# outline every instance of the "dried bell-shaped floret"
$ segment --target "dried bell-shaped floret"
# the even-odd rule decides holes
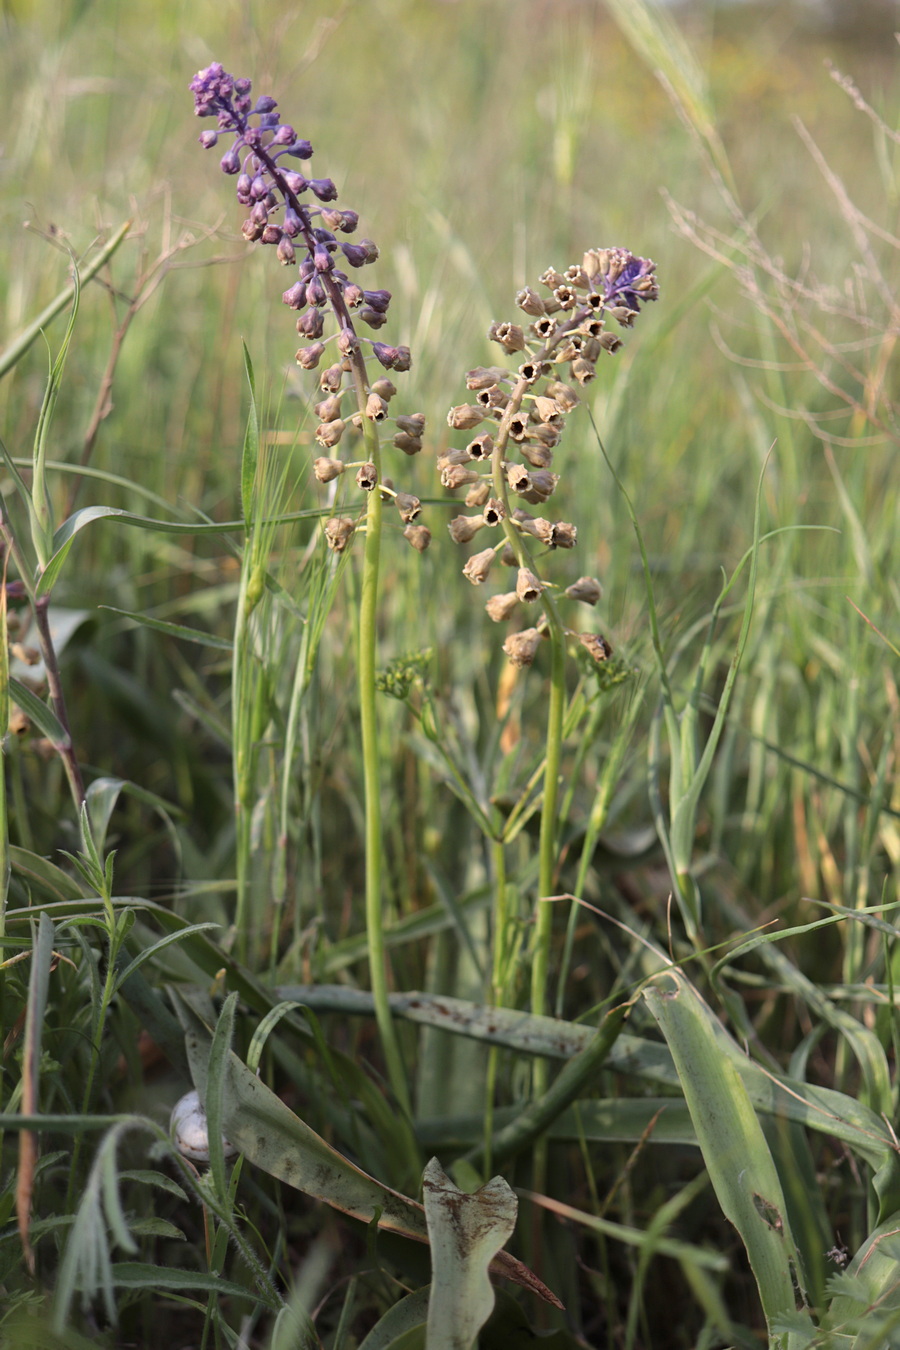
[[[521,667],[531,666],[542,639],[541,631],[535,626],[510,635],[503,644],[503,650],[514,666]]]
[[[473,555],[463,567],[463,575],[474,585],[481,585],[486,579],[495,556],[494,548],[490,548]]]
[[[514,591],[499,594],[491,597],[486,603],[485,608],[490,618],[495,622],[502,622],[509,618],[519,602],[518,594]]]

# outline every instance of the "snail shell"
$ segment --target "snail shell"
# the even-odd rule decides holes
[[[208,1125],[206,1113],[196,1090],[192,1090],[178,1100],[172,1110],[170,1121],[170,1128],[176,1147],[183,1156],[195,1162],[208,1163],[210,1159]],[[223,1135],[222,1140],[224,1154],[226,1159],[235,1156],[238,1151]]]

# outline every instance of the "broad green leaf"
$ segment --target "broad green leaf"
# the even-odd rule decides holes
[[[721,1038],[713,1031],[713,1015],[682,973],[675,968],[655,978],[645,989],[644,998],[665,1037],[675,1062],[709,1175],[723,1212],[739,1233],[747,1251],[773,1342],[790,1350],[803,1344],[795,1332],[775,1339],[772,1326],[777,1317],[796,1313],[794,1283],[803,1284],[780,1181],[752,1102],[731,1058],[722,1052]]]
[[[255,1166],[343,1212],[370,1223],[378,1212],[378,1226],[423,1243],[429,1239],[423,1206],[364,1173],[310,1128],[231,1051],[221,1061],[221,1128],[233,1145]],[[207,1026],[183,998],[177,998],[178,1015],[185,1029],[185,1045],[195,1086],[204,1102],[209,1080],[211,1035]],[[505,1252],[500,1252],[493,1263],[496,1271],[559,1307],[558,1300],[529,1269]]]
[[[28,884],[35,886],[60,901],[84,901],[84,893],[78,882],[70,875],[49,860],[19,846],[13,845],[10,848],[10,857],[13,873],[17,876],[25,879]]]
[[[494,1292],[488,1274],[491,1262],[514,1232],[518,1200],[506,1181],[498,1175],[471,1195],[457,1189],[434,1157],[427,1165],[423,1177],[424,1204],[432,1255],[432,1281],[428,1308],[427,1331],[427,1350],[469,1350],[494,1307]]]
[[[732,1060],[755,1108],[769,1115],[784,1117],[843,1140],[872,1166],[878,1169],[895,1156],[895,1146],[886,1125],[869,1107],[845,1094],[766,1071],[747,1057],[718,1022],[714,1023],[722,1052]],[[586,1047],[596,1033],[594,1028],[510,1009],[488,1007],[451,997],[414,991],[390,996],[393,1015],[523,1053],[565,1060]],[[668,1047],[622,1032],[609,1051],[608,1068],[658,1084],[677,1088],[682,1084]],[[279,996],[299,1000],[318,1010],[373,1015],[371,994],[342,986],[280,986]]]

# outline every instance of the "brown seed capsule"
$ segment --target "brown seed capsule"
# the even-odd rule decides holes
[[[463,404],[450,409],[447,415],[447,424],[455,430],[465,430],[473,428],[484,420],[484,409],[476,404]]]
[[[509,353],[524,350],[525,345],[523,329],[518,325],[507,322],[493,322],[490,326],[488,332],[488,338],[499,343]]]
[[[412,522],[421,512],[421,501],[412,494],[398,493],[395,498],[395,502],[402,521],[407,524]]]
[[[506,466],[506,475],[508,484],[513,491],[521,495],[530,490],[532,486],[531,473],[521,465],[512,463]]]
[[[461,465],[453,465],[445,469],[441,474],[441,482],[444,487],[450,490],[454,490],[472,483],[478,480],[479,476],[475,471],[466,469]]]
[[[494,445],[493,440],[489,433],[484,433],[473,440],[466,448],[468,454],[471,460],[478,461],[485,461],[490,459],[492,454]]]
[[[579,404],[580,396],[571,386],[559,381],[553,381],[546,387],[545,393],[553,399],[566,413]]]
[[[557,424],[563,421],[564,410],[560,404],[554,399],[545,395],[534,395],[531,401],[535,412],[541,424]]]
[[[557,484],[560,480],[560,474],[553,474],[544,468],[536,468],[533,474],[529,474],[530,482],[529,493],[537,493],[537,502],[543,502],[555,493]],[[534,501],[534,498],[522,493],[527,501]]]
[[[542,469],[549,468],[553,460],[552,450],[548,447],[537,442],[522,441],[520,448],[523,457],[531,466]]]
[[[463,567],[463,575],[474,585],[481,585],[486,579],[495,556],[494,550],[489,548],[472,556]]]
[[[540,295],[527,285],[518,292],[515,298],[516,305],[526,313],[533,317],[542,316],[545,312],[544,303]]]
[[[431,532],[427,527],[420,525],[408,524],[405,528],[403,532],[404,537],[411,545],[417,551],[421,553],[427,549],[431,541]]]
[[[448,447],[438,458],[436,462],[436,467],[439,473],[452,466],[456,465],[467,464],[471,462],[471,457],[467,448],[455,447]]]
[[[599,581],[594,578],[584,576],[565,589],[565,593],[567,597],[592,605],[596,605],[603,594],[603,590]]]
[[[357,485],[364,490],[369,491],[373,490],[378,481],[377,469],[374,463],[368,462],[359,467],[356,477]]]
[[[538,424],[531,429],[529,439],[551,449],[558,445],[562,435],[562,426],[555,424]]]
[[[615,353],[622,345],[621,340],[612,333],[604,332],[599,339],[599,343],[602,349],[611,354]]]
[[[509,373],[505,368],[497,367],[477,367],[467,372],[466,379],[466,386],[471,392],[486,389],[496,385],[509,377]]]
[[[523,603],[532,603],[540,597],[543,587],[539,578],[529,569],[520,567],[518,571],[516,587],[516,594]]]
[[[518,559],[516,553],[511,544],[506,543],[500,555],[500,561],[503,566],[510,567],[518,567]]]
[[[384,420],[388,413],[388,402],[372,391],[368,396],[366,404],[366,416],[371,420],[375,422],[380,422]]]
[[[490,527],[496,527],[504,518],[506,514],[505,507],[501,499],[491,498],[485,504],[483,510],[483,519],[485,524]]]
[[[319,457],[314,462],[314,475],[319,482],[324,484],[337,478],[344,471],[344,464],[340,461],[325,457]]]
[[[488,412],[496,412],[505,408],[510,401],[509,397],[497,384],[478,391],[475,401]]]
[[[315,432],[315,438],[318,444],[325,448],[332,448],[340,442],[346,427],[346,423],[341,418],[333,421],[320,423]]]
[[[522,412],[517,412],[509,419],[508,426],[509,435],[513,441],[519,442],[523,441],[528,431],[528,417],[526,413]]]
[[[556,332],[557,322],[547,314],[537,320],[531,327],[532,333],[540,340],[546,342],[550,340]]]
[[[339,553],[344,551],[353,535],[355,528],[355,523],[352,519],[345,517],[332,517],[325,523],[324,531],[328,545],[333,551]]]
[[[596,372],[594,364],[590,361],[583,358],[579,358],[571,363],[571,372],[573,377],[579,384],[583,386],[590,382],[595,378]]]
[[[552,548],[559,548],[570,549],[575,547],[577,542],[577,527],[573,524],[565,522],[555,522],[552,526],[549,543]]]
[[[495,622],[502,622],[509,618],[519,601],[516,592],[507,592],[493,596],[487,601],[485,608],[490,618]]]
[[[585,648],[598,664],[608,660],[612,654],[612,647],[606,639],[599,635],[587,633],[575,634],[580,644]]]
[[[540,631],[536,628],[529,628],[510,635],[503,644],[503,650],[514,666],[521,667],[531,666],[542,638]]]
[[[460,515],[449,522],[448,529],[453,541],[458,544],[468,543],[480,529],[484,527],[485,521],[481,515],[469,517],[464,515]]]

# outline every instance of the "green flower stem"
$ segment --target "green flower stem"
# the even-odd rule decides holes
[[[559,785],[566,693],[565,681],[566,641],[565,631],[550,592],[545,589],[541,598],[547,621],[551,653],[550,692],[547,721],[544,785],[539,842],[538,900],[531,949],[531,1012],[536,1015],[544,1015],[548,1005],[548,979],[552,933],[553,907],[549,902],[555,886]],[[502,467],[511,421],[519,409],[529,386],[525,378],[519,378],[499,425],[492,456],[492,482],[495,495],[502,500],[506,509],[503,527],[520,566],[534,569],[529,551],[521,533],[511,524],[507,481]],[[534,1190],[541,1194],[546,1188],[548,1142],[545,1135],[537,1138],[534,1145],[532,1183]],[[549,1065],[545,1059],[537,1058],[532,1069],[532,1098],[537,1101],[547,1093],[549,1080]],[[539,1232],[541,1213],[535,1210],[535,1260],[540,1250]]]
[[[383,908],[383,866],[380,759],[376,710],[377,621],[383,500],[376,487],[368,493],[362,586],[359,617],[358,672],[365,803],[366,876],[365,909],[371,983],[377,1024],[383,1047],[389,1080],[398,1103],[411,1119],[412,1111],[407,1079],[389,1003],[389,962],[384,939]],[[367,384],[363,360],[357,356],[352,363],[358,403],[363,414],[362,423],[367,455],[376,468],[376,479],[381,481],[380,449],[374,424],[365,414]]]

